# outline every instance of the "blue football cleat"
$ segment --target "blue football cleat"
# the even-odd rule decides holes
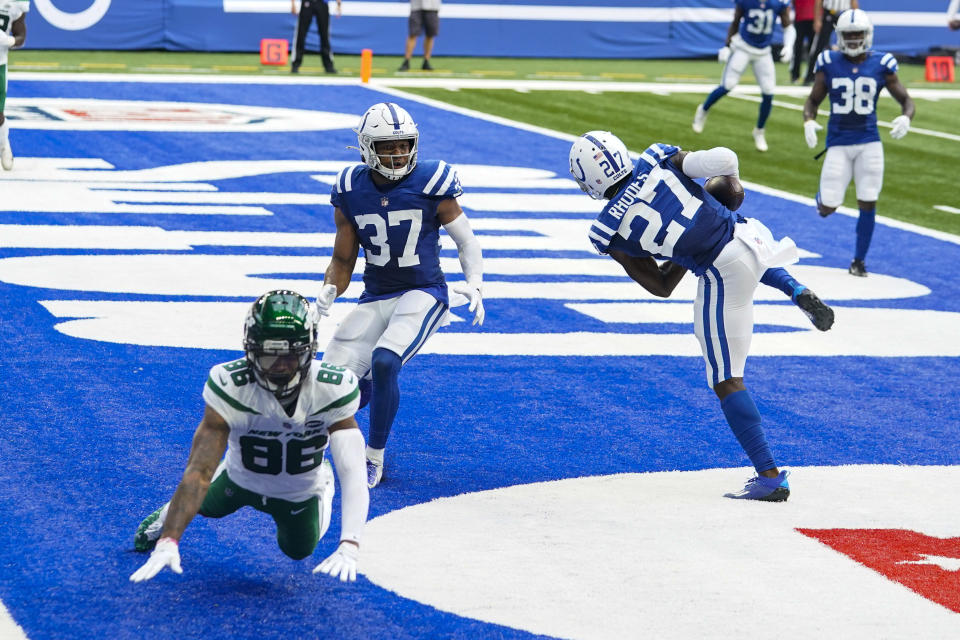
[[[723,496],[735,499],[743,499],[776,502],[786,501],[790,494],[789,484],[787,478],[789,472],[782,470],[776,478],[769,478],[761,476],[754,476],[747,481],[743,489],[736,493],[728,493]]]

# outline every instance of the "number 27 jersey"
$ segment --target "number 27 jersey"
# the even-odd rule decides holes
[[[375,185],[371,169],[365,165],[354,165],[341,171],[332,189],[331,204],[342,212],[354,227],[364,252],[366,262],[363,279],[365,288],[359,303],[395,297],[413,289],[423,290],[444,303],[449,301],[444,275],[440,266],[440,223],[437,217],[437,209],[441,201],[461,196],[462,190],[455,168],[442,161],[425,161],[417,164],[413,171],[401,180],[384,186]]]

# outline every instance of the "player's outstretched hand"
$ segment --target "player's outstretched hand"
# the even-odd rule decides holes
[[[731,51],[729,46],[725,46],[718,50],[718,57],[717,55],[718,60],[721,64],[725,64],[729,58]]]
[[[482,325],[485,317],[485,312],[482,300],[482,294],[479,288],[467,283],[462,283],[453,287],[454,291],[465,296],[469,301],[468,311],[474,313],[474,317],[472,325]]]
[[[321,290],[317,297],[315,306],[318,313],[322,316],[329,316],[331,307],[337,295],[337,287],[332,284],[324,284]]]
[[[151,579],[164,568],[168,567],[177,574],[182,574],[181,562],[178,547],[178,543],[174,538],[166,537],[160,539],[145,564],[130,576],[130,582],[142,582]]]
[[[905,115],[900,115],[892,120],[891,138],[896,139],[901,139],[907,134],[910,128],[911,121],[909,117]]]
[[[343,582],[356,580],[357,568],[359,549],[356,545],[349,542],[341,542],[336,551],[324,560],[313,569],[313,573],[324,573],[333,577],[337,577]]]
[[[822,125],[818,124],[815,120],[807,120],[803,123],[805,140],[809,148],[815,148],[817,145],[817,132],[823,129]]]

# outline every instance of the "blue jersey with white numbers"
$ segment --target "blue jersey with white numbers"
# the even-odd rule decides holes
[[[746,44],[758,48],[764,48],[771,45],[773,34],[774,24],[784,9],[790,7],[790,0],[735,0],[735,5],[743,11],[743,16],[739,28],[739,35]]]
[[[898,64],[893,54],[869,51],[863,61],[854,62],[840,52],[825,50],[818,56],[815,71],[824,73],[831,106],[826,139],[827,147],[868,143],[880,140],[877,124],[876,106],[880,92],[886,85],[888,76],[897,72]]]
[[[371,177],[372,169],[365,165],[354,165],[341,171],[332,189],[331,204],[340,209],[354,227],[364,252],[366,263],[363,279],[365,289],[360,299],[361,303],[394,297],[413,289],[421,289],[448,305],[447,288],[439,260],[440,248],[439,230],[441,225],[437,217],[437,207],[442,200],[459,197],[463,193],[455,168],[442,161],[425,161],[417,164],[413,171],[401,180],[382,186],[376,185]]]
[[[637,257],[668,259],[700,276],[706,271],[733,236],[737,216],[718,202],[699,185],[674,166],[668,159],[681,150],[677,147],[663,144],[653,144],[640,156],[629,183],[611,199],[590,228],[589,238],[599,253],[607,253],[612,249]]]

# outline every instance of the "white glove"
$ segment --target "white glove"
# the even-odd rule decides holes
[[[341,542],[336,551],[324,560],[313,569],[313,573],[321,572],[329,575],[332,577],[338,577],[343,582],[356,580],[358,555],[359,555],[359,548],[354,544],[347,542]]]
[[[717,60],[721,63],[726,63],[730,56],[731,51],[729,46],[725,46],[718,50]]]
[[[817,145],[817,132],[824,128],[814,120],[807,120],[803,122],[805,141],[809,148],[815,148]]]
[[[892,120],[892,126],[890,134],[892,139],[901,139],[907,134],[910,128],[911,121],[909,117],[905,115],[900,115]]]
[[[0,48],[9,48],[14,46],[16,42],[15,36],[4,34],[6,33],[0,33]]]
[[[317,297],[315,307],[318,313],[322,316],[329,316],[331,307],[337,295],[337,289],[336,285],[330,284],[324,284],[321,290]]]
[[[793,50],[791,46],[791,48],[783,47],[780,54],[780,61],[783,63],[790,63],[793,58]]]
[[[150,579],[167,566],[177,574],[182,574],[181,562],[178,547],[178,543],[174,538],[166,537],[160,539],[145,564],[130,576],[130,582],[142,582]]]
[[[453,286],[453,291],[466,297],[469,301],[468,311],[474,313],[474,317],[472,325],[482,325],[485,317],[485,312],[482,300],[482,294],[479,287],[466,283]]]

